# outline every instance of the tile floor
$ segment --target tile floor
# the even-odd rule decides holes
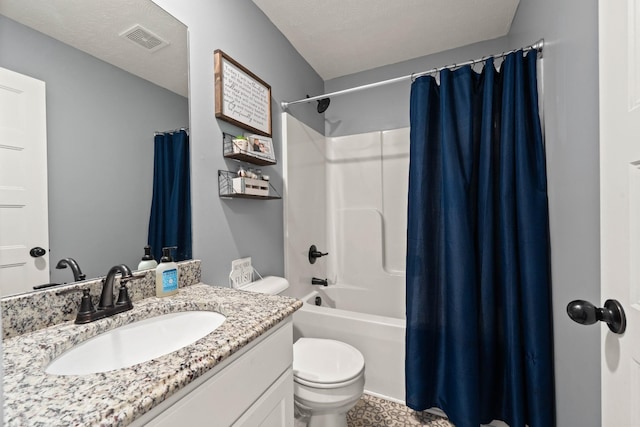
[[[416,412],[403,405],[365,394],[347,416],[348,427],[409,427],[413,426],[434,427],[455,427],[445,419],[425,412]]]

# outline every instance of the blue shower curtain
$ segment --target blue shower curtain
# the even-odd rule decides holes
[[[189,137],[185,130],[176,132],[157,134],[154,139],[154,167],[153,194],[148,234],[148,243],[152,248],[154,258],[160,262],[163,247],[175,246],[178,248],[171,253],[175,261],[192,259],[191,209],[190,196],[190,178]]]
[[[555,420],[548,215],[544,148],[539,118],[535,50],[524,57],[521,51],[506,56],[499,73],[490,59],[480,75],[468,67],[440,72],[440,86],[431,76],[417,78],[411,87],[410,120],[411,125],[407,263],[406,401],[408,406],[418,411],[439,406],[457,427],[477,427],[494,419],[504,420],[512,427],[554,427]]]

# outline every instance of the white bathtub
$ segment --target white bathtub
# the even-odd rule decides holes
[[[327,287],[322,287],[302,298],[304,306],[294,314],[294,340],[304,337],[331,338],[348,343],[361,351],[365,359],[365,392],[370,394],[401,403],[405,402],[404,368],[406,319],[366,313],[372,308],[362,303],[371,299],[366,297],[372,290],[350,286],[331,285]],[[315,305],[317,296],[322,300],[321,306]]]

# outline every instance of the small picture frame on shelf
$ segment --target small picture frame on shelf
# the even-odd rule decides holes
[[[275,161],[275,155],[273,147],[272,138],[259,135],[250,135],[247,137],[249,142],[248,147],[248,152],[252,155],[266,159],[270,160]]]

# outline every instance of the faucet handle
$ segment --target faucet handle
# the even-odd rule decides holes
[[[90,294],[90,290],[87,288],[82,290],[83,295],[82,295],[79,312],[78,313],[78,317],[86,315],[92,313],[96,311],[95,307],[93,305]]]
[[[130,275],[124,276],[120,278],[120,285],[117,302],[116,301],[116,306],[132,306],[132,302],[129,295],[128,290],[126,283],[132,280],[146,277],[146,272],[141,272],[139,273],[135,273]]]
[[[121,281],[121,284],[119,290],[118,298],[116,304],[116,306],[128,305],[132,306],[132,302],[129,295],[128,290],[124,282]]]
[[[315,263],[317,258],[319,258],[328,255],[328,253],[324,253],[318,250],[317,249],[316,245],[312,245],[309,249],[308,255],[308,259],[311,264]]]
[[[59,296],[77,292],[82,292],[83,294],[81,300],[79,309],[77,314],[75,323],[78,324],[83,323],[87,323],[91,317],[96,311],[91,299],[90,293],[90,289],[87,288],[83,289],[73,288],[75,289],[69,289],[61,290],[55,294]]]

